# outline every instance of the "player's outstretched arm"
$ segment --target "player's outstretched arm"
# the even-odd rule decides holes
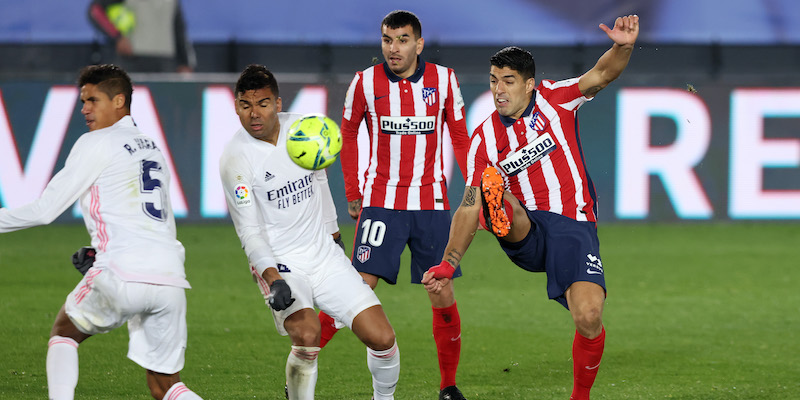
[[[442,263],[430,269],[424,274],[421,282],[430,293],[438,293],[448,283],[471,243],[478,228],[478,219],[480,211],[480,202],[478,198],[478,187],[472,186],[466,186],[464,196],[461,204],[454,214],[450,231],[450,237],[445,250]]]
[[[602,55],[594,67],[581,77],[579,83],[579,88],[584,96],[591,98],[613,81],[618,78],[627,66],[635,43],[639,33],[639,18],[636,14],[616,18],[613,28],[609,28],[604,24],[598,25],[614,43],[611,48]]]

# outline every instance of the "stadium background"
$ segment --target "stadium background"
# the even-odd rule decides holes
[[[634,12],[643,17],[643,30],[631,64],[622,77],[581,110],[584,146],[600,199],[600,235],[610,290],[603,321],[609,334],[602,367],[591,396],[595,399],[771,400],[800,398],[800,323],[798,197],[800,190],[800,103],[796,94],[800,85],[800,7],[792,0],[562,1],[407,1],[401,5],[421,15],[426,39],[425,57],[457,69],[473,122],[486,116],[487,57],[506,44],[517,44],[533,50],[538,62],[538,79],[570,77],[586,70],[609,45],[596,28],[599,22],[610,24],[615,16]],[[238,126],[231,104],[231,86],[246,62],[266,63],[277,72],[287,108],[323,109],[339,120],[343,93],[354,72],[380,58],[377,21],[397,4],[378,2],[182,1],[200,62],[195,75],[133,75],[137,83],[134,117],[150,135],[163,135],[181,185],[177,196],[178,234],[187,251],[189,341],[183,379],[207,399],[283,399],[287,339],[279,337],[248,272],[244,253],[210,186],[217,180],[214,146]],[[109,50],[97,40],[85,17],[86,0],[0,1],[0,205],[15,205],[37,196],[84,129],[73,81],[81,65],[110,60]],[[545,277],[515,268],[487,232],[478,232],[464,263],[465,277],[457,282],[464,344],[458,380],[468,399],[566,399],[572,384],[571,342],[575,329],[560,305],[545,298]],[[68,257],[88,239],[81,223],[68,211],[56,225],[0,235],[0,338],[0,400],[46,398],[45,349],[55,314],[79,278]],[[402,343],[403,367],[396,397],[410,400],[436,398],[438,375],[427,297],[416,284],[380,285],[376,290]],[[140,366],[124,359],[128,337],[124,328],[81,344],[78,399],[150,399]],[[369,375],[364,367],[363,345],[351,334],[339,334],[320,358],[317,398],[338,400],[370,397]],[[340,207],[344,203],[340,167],[329,168]],[[352,239],[355,227],[340,209],[343,236]],[[453,178],[450,199],[458,203],[462,182]],[[404,267],[399,282],[411,279]]]
[[[414,0],[402,5],[420,15],[426,40],[424,58],[456,69],[467,105],[470,131],[492,111],[486,76],[489,56],[504,45],[520,45],[532,51],[537,61],[537,80],[567,78],[585,72],[610,45],[596,24],[612,24],[615,16],[636,12],[642,19],[642,31],[631,62],[623,76],[580,111],[583,145],[599,199],[601,221],[794,220],[800,218],[800,42],[800,5],[788,0],[734,0],[721,5],[715,0],[630,1],[619,0],[555,2],[514,0],[425,2]],[[277,73],[285,108],[300,112],[324,112],[340,122],[342,98],[353,73],[381,59],[378,31],[380,18],[395,7],[379,2],[267,2],[237,0],[183,2],[190,38],[194,41],[198,60],[197,72],[191,75],[163,74],[133,74],[136,85],[133,116],[145,131],[159,139],[174,165],[173,201],[177,217],[193,222],[227,218],[215,167],[221,145],[239,126],[232,108],[232,84],[246,63],[263,63]],[[53,173],[60,169],[72,144],[85,129],[73,83],[77,69],[86,64],[111,61],[114,53],[91,28],[86,16],[87,1],[1,2],[0,7],[0,185],[0,205],[16,207],[37,197]],[[340,215],[346,215],[339,162],[328,170]],[[450,204],[457,205],[463,191],[463,180],[455,175],[450,181]],[[77,210],[63,215],[58,221],[77,221]]]

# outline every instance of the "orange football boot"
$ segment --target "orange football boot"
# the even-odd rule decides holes
[[[504,205],[504,192],[505,192],[503,179],[495,168],[490,166],[485,169],[482,175],[481,184],[481,191],[483,211],[485,220],[488,230],[492,231],[497,237],[505,237],[509,233],[511,226],[509,217],[506,213]]]

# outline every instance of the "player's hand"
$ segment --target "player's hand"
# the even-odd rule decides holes
[[[439,265],[432,267],[424,273],[421,282],[429,293],[438,294],[450,281],[455,271],[455,267],[447,261],[442,261]]]
[[[448,279],[452,279],[455,272],[455,268],[449,261],[443,260],[439,265],[429,268],[428,273],[432,273],[432,277],[438,279],[444,278]]]
[[[615,21],[613,29],[609,28],[604,24],[599,25],[600,29],[604,31],[608,36],[612,40],[618,45],[622,46],[627,45],[633,45],[636,41],[639,31],[639,19],[638,15],[629,15],[627,16],[618,17]]]
[[[286,309],[294,303],[295,299],[291,295],[291,289],[284,279],[277,279],[270,285],[269,304],[276,311],[281,311]]]
[[[88,270],[88,269],[92,267],[95,260],[96,250],[92,247],[88,246],[84,246],[72,255],[72,262],[76,269],[84,276]]]
[[[337,232],[333,234],[333,241],[346,253],[345,245],[341,236],[340,232],[337,231]]]
[[[362,205],[362,199],[355,199],[357,200],[349,201],[348,204],[348,213],[351,217],[352,219],[357,220],[359,217],[361,211]]]

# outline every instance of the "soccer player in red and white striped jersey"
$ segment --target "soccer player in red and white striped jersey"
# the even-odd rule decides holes
[[[358,220],[352,263],[373,289],[381,278],[391,284],[396,284],[401,254],[407,244],[412,255],[411,275],[413,283],[419,283],[427,268],[441,259],[447,242],[450,217],[443,151],[447,144],[443,126],[447,125],[456,160],[464,174],[469,140],[466,129],[464,103],[456,76],[452,69],[424,61],[420,57],[424,44],[419,19],[411,12],[399,10],[388,14],[381,23],[382,49],[385,62],[356,73],[346,95],[341,126],[343,145],[341,156],[349,214]],[[456,371],[460,355],[460,321],[452,286],[448,285],[440,293],[430,294],[433,314],[433,331],[438,353],[441,376],[440,399],[464,399],[456,385]],[[321,312],[323,344],[336,332],[330,318]],[[366,123],[368,137],[362,141],[357,139],[362,120]],[[364,155],[368,161],[366,168],[359,168],[358,159]]]
[[[448,282],[469,246],[480,219],[496,237],[502,248],[515,264],[530,272],[546,272],[548,296],[565,306],[570,312],[576,327],[573,345],[573,400],[587,400],[601,361],[605,338],[602,315],[606,295],[603,264],[600,258],[596,226],[597,218],[594,188],[587,172],[580,142],[577,110],[620,75],[627,65],[639,31],[638,15],[616,18],[613,29],[601,24],[601,28],[615,44],[600,57],[594,67],[580,77],[556,82],[545,80],[536,88],[534,59],[530,53],[517,47],[508,47],[497,52],[490,60],[490,86],[496,110],[472,135],[468,158],[468,178],[463,201],[454,215],[450,238],[442,263],[427,271],[422,281],[428,291],[435,293]]]

